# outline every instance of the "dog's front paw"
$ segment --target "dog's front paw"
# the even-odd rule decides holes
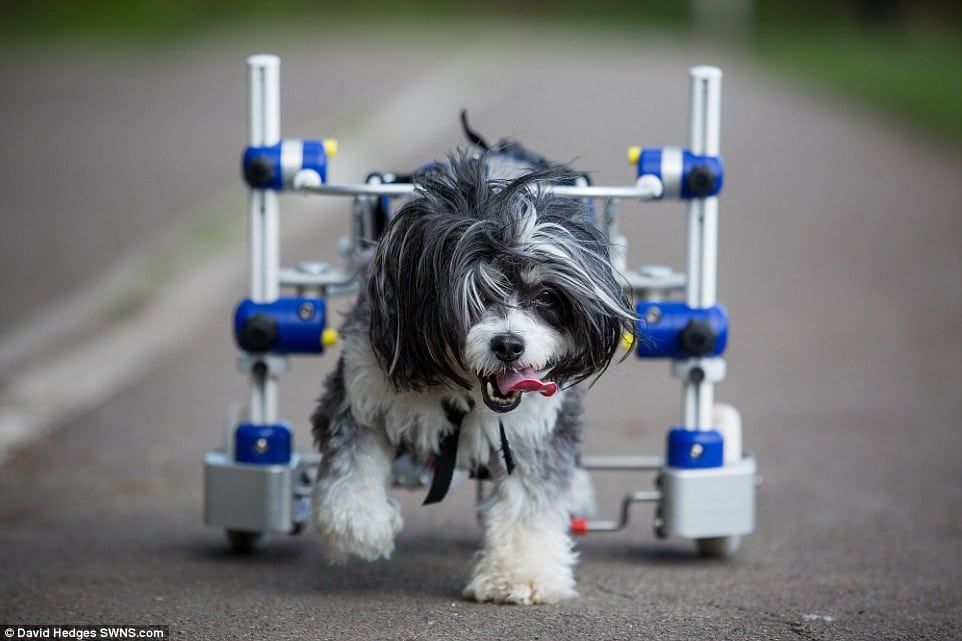
[[[343,563],[352,555],[368,561],[390,557],[394,549],[394,539],[404,524],[398,504],[392,499],[381,494],[335,498],[325,493],[322,488],[316,487],[314,493],[313,523],[316,531],[320,537],[327,557],[334,563]]]
[[[525,605],[554,603],[577,596],[572,569],[569,565],[547,563],[543,565],[532,565],[505,563],[498,563],[489,558],[482,557],[474,571],[473,578],[463,592],[465,597],[477,601]]]

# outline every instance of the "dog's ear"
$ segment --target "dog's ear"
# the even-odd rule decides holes
[[[371,262],[367,291],[370,308],[369,340],[380,364],[397,390],[420,391],[435,385],[448,384],[469,388],[471,384],[466,378],[461,345],[464,323],[452,301],[454,284],[450,270],[452,248],[460,231],[450,224],[441,225],[433,209],[422,199],[414,199],[403,206],[388,226]]]
[[[606,370],[618,352],[626,335],[634,336],[636,331],[633,312],[619,285],[613,277],[609,280],[600,278],[593,293],[580,292],[570,297],[572,311],[567,329],[574,347],[567,358],[562,359],[552,368],[551,375],[567,387],[602,374]],[[617,306],[603,303],[605,299],[617,302]]]
[[[539,211],[543,212],[542,221],[549,221],[565,229],[565,233],[555,238],[548,253],[538,248],[534,255],[540,255],[541,265],[540,270],[547,282],[553,283],[569,303],[568,330],[574,350],[552,368],[552,375],[570,385],[603,373],[617,353],[625,335],[635,336],[636,328],[635,312],[626,290],[623,275],[616,272],[611,263],[609,241],[587,213],[571,200],[549,197],[538,204]]]

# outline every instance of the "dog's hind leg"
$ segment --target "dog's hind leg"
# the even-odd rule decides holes
[[[394,540],[402,525],[399,505],[386,494],[394,452],[382,430],[357,424],[344,394],[343,360],[327,381],[327,388],[312,418],[315,441],[321,453],[318,477],[313,492],[313,524],[321,539],[328,559],[343,563],[351,554],[369,561],[392,555]]]

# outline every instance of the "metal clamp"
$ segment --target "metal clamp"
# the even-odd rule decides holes
[[[699,383],[703,381],[711,383],[716,383],[724,380],[727,370],[726,360],[722,358],[693,358],[684,360],[673,360],[671,366],[671,373],[674,378],[694,383]]]
[[[291,366],[290,360],[287,356],[283,356],[268,354],[256,354],[242,353],[237,358],[236,363],[236,367],[239,372],[243,374],[255,374],[259,376],[271,377],[275,378],[289,371]]]
[[[629,161],[636,166],[639,178],[657,178],[663,185],[663,197],[684,199],[701,198],[716,196],[721,190],[724,182],[724,166],[720,155],[704,153],[699,154],[687,149],[677,147],[647,148],[631,147],[629,151]]]

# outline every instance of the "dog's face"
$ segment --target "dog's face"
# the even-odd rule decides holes
[[[553,395],[559,385],[576,383],[604,370],[616,352],[623,334],[634,330],[633,311],[610,264],[606,237],[593,223],[581,202],[545,195],[543,185],[571,177],[563,168],[531,173],[512,180],[489,180],[483,159],[453,158],[418,178],[419,193],[399,210],[376,249],[368,281],[368,296],[371,309],[370,341],[383,367],[397,389],[419,390],[438,385],[468,388],[480,387],[484,402],[492,411],[509,412],[520,405],[524,391]]]

